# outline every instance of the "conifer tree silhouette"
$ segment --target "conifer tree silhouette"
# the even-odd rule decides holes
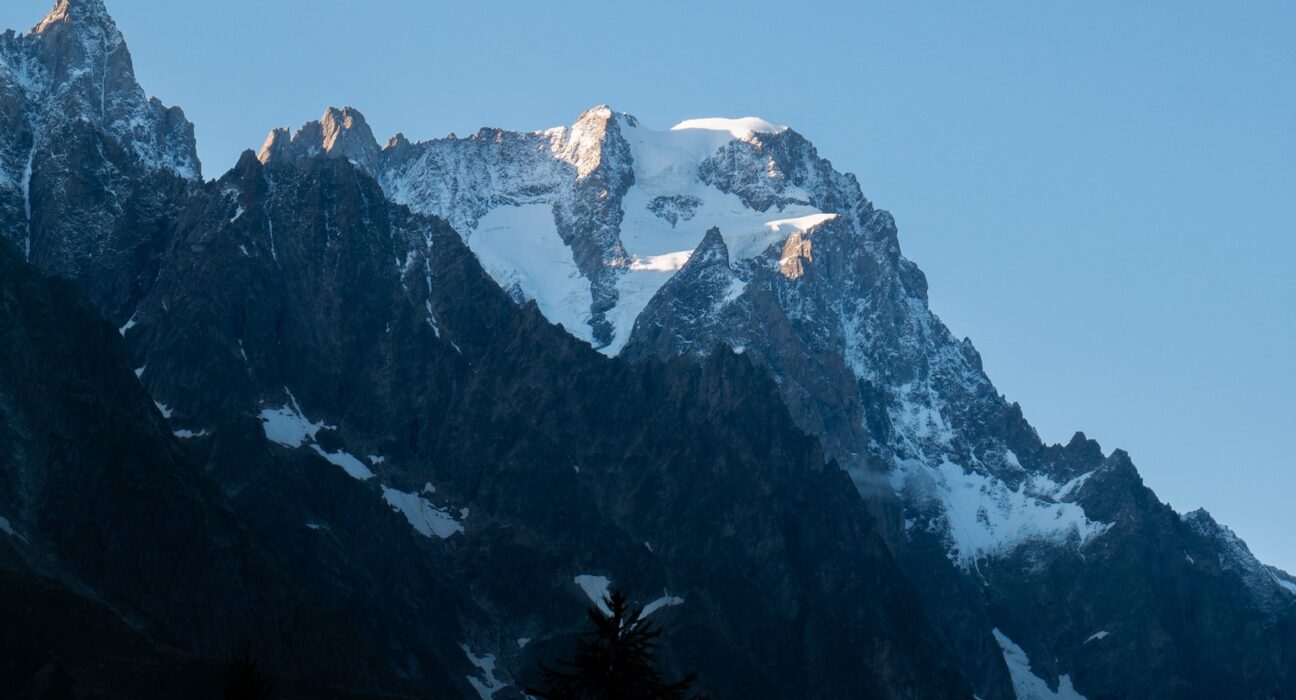
[[[244,643],[238,653],[228,661],[225,670],[223,696],[225,700],[270,700],[274,695],[272,682],[270,676],[260,664],[253,653],[250,643]]]
[[[592,625],[577,642],[573,658],[559,661],[560,669],[541,664],[544,689],[527,688],[528,695],[546,700],[706,700],[703,696],[690,693],[696,674],[689,674],[676,682],[666,682],[655,665],[655,656],[662,630],[643,617],[642,607],[631,605],[622,591],[613,588],[604,600],[611,614],[606,614],[597,607],[591,606],[588,613]]]

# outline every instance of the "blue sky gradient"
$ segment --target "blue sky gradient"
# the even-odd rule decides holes
[[[1296,5],[1275,2],[907,3],[746,1],[741,3],[473,2],[314,0],[310,2],[109,0],[148,93],[182,106],[196,126],[207,177],[231,167],[242,148],[257,148],[270,128],[316,119],[327,105],[352,105],[364,111],[381,141],[399,130],[416,140],[492,126],[532,130],[567,123],[587,107],[605,102],[658,129],[690,117],[757,115],[802,131],[840,169],[857,174],[868,197],[897,217],[903,250],[929,274],[932,306],[957,335],[972,336],[994,381],[1052,443],[1083,429],[1105,447],[1129,450],[1148,484],[1181,512],[1203,505],[1242,536],[1263,560],[1296,572],[1296,460],[1292,451],[1296,405]],[[30,28],[48,9],[49,0],[4,0],[0,27]]]

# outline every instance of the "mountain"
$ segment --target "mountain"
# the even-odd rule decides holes
[[[446,223],[390,202],[364,166],[305,145],[290,162],[262,164],[249,154],[221,179],[169,190],[167,227],[152,270],[130,300],[96,298],[98,274],[30,259],[47,274],[67,277],[116,325],[126,352],[117,369],[148,402],[155,429],[148,442],[175,452],[237,526],[252,536],[284,580],[247,585],[280,601],[266,604],[263,634],[254,623],[190,637],[180,625],[151,637],[198,658],[218,658],[251,633],[265,664],[285,677],[403,695],[516,697],[541,660],[560,656],[583,624],[589,599],[612,582],[625,588],[671,628],[667,662],[675,671],[698,670],[702,686],[724,695],[782,694],[966,697],[970,692],[848,480],[789,419],[769,377],[740,355],[719,356],[702,366],[680,361],[631,364],[606,358],[545,320],[537,309],[514,304]],[[336,152],[363,118],[339,111],[320,124],[320,139]],[[93,596],[114,610],[151,589],[125,585]],[[108,499],[148,522],[153,495]],[[25,392],[67,391],[33,373],[12,380]],[[32,521],[15,508],[12,531],[36,543]],[[151,546],[155,533],[132,531],[118,536]],[[225,605],[226,597],[196,589],[208,605]],[[61,21],[83,21],[76,4]],[[73,325],[113,326],[77,317]],[[349,644],[349,661],[330,652]]]
[[[622,586],[666,628],[662,660],[672,674],[698,670],[700,686],[715,697],[1111,698],[1288,697],[1296,682],[1296,579],[1256,561],[1238,537],[1203,512],[1179,516],[1143,484],[1129,457],[1078,434],[1066,445],[1048,445],[990,382],[970,341],[955,339],[928,308],[925,276],[901,254],[896,223],[795,130],[755,118],[690,120],[659,132],[603,105],[584,112],[572,126],[525,133],[486,128],[467,138],[379,143],[358,109],[333,109],[294,132],[279,128],[219,179],[203,182],[184,114],[143,97],[121,36],[100,0],[62,0],[31,32],[0,37],[0,272],[0,332],[12,350],[0,364],[0,585],[50,612],[46,627],[20,608],[0,607],[22,663],[0,670],[17,687],[108,687],[125,667],[139,671],[114,689],[210,684],[223,658],[245,641],[290,689],[317,685],[409,697],[519,697],[540,664],[561,657],[608,586]],[[102,633],[77,636],[67,611],[81,609]]]
[[[631,364],[610,360],[545,321],[535,306],[520,308],[487,276],[457,233],[443,223],[387,201],[375,180],[347,159],[308,158],[263,166],[248,153],[235,170],[196,193],[179,219],[173,250],[125,336],[144,384],[169,412],[170,422],[239,506],[281,551],[300,553],[297,565],[311,576],[372,579],[372,606],[392,610],[412,636],[463,643],[468,659],[495,658],[499,683],[526,677],[537,655],[553,654],[583,622],[582,581],[609,580],[630,588],[642,602],[678,603],[655,615],[687,618],[669,645],[717,692],[837,695],[905,691],[926,697],[961,696],[962,682],[846,476],[823,458],[816,442],[793,427],[769,378],[740,355],[722,355],[699,367],[683,362]],[[324,572],[310,551],[336,547]]]
[[[1041,683],[1051,693],[1073,687],[1089,697],[1108,697],[1137,689],[1146,697],[1182,697],[1214,688],[1266,697],[1294,683],[1291,591],[1285,574],[1267,569],[1230,540],[1176,516],[1143,485],[1125,453],[1106,454],[1082,433],[1066,445],[1045,445],[1019,410],[994,389],[970,340],[954,338],[928,307],[926,278],[900,251],[895,221],[864,198],[854,177],[838,172],[796,131],[755,118],[689,120],[661,133],[645,128],[633,117],[600,105],[582,114],[572,126],[525,134],[486,128],[472,136],[413,143],[398,135],[377,155],[356,110],[322,121],[355,131],[351,138],[318,139],[325,130],[310,123],[291,138],[299,151],[355,161],[376,176],[390,200],[450,221],[498,284],[607,355],[638,361],[683,357],[702,362],[727,347],[769,370],[796,425],[820,439],[827,457],[842,465],[883,526],[884,536],[926,601],[929,614],[982,697],[1011,697]],[[265,163],[292,159],[294,152],[274,147],[288,132],[280,129],[260,155]],[[1219,570],[1187,553],[1221,550],[1239,562]]]

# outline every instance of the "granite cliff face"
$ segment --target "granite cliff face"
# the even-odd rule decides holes
[[[108,682],[110,666],[54,664],[73,650],[92,659],[123,638],[137,668],[155,668],[162,654],[199,684],[231,646],[247,639],[285,680],[412,696],[518,697],[539,662],[561,654],[582,622],[584,606],[611,582],[624,587],[668,628],[666,665],[696,671],[714,697],[1283,697],[1296,683],[1296,579],[1256,561],[1241,541],[1203,512],[1178,516],[1145,487],[1128,457],[1078,434],[1067,445],[1047,445],[986,377],[971,341],[955,339],[928,307],[924,274],[901,254],[896,224],[796,131],[755,118],[688,120],[662,133],[601,105],[568,126],[528,134],[487,128],[470,137],[379,145],[359,110],[333,109],[295,132],[280,128],[219,179],[201,183],[191,127],[180,112],[143,97],[121,36],[99,0],[64,0],[29,33],[0,35],[0,245],[0,330],[11,350],[0,366],[0,583],[57,609],[84,605],[108,631],[80,642],[52,631],[9,677],[47,687],[52,667],[80,688]]]

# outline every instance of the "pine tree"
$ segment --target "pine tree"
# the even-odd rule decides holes
[[[655,665],[655,657],[662,630],[643,617],[642,607],[632,606],[620,590],[614,589],[604,599],[610,615],[595,607],[590,607],[588,613],[592,626],[581,636],[574,651],[574,659],[559,661],[561,668],[540,665],[545,689],[527,689],[529,695],[546,700],[704,700],[690,692],[695,676],[690,674],[672,683],[665,682]]]
[[[224,689],[224,700],[269,700],[273,695],[273,685],[270,676],[261,666],[252,652],[251,645],[245,643],[237,655],[229,660],[225,668]]]

